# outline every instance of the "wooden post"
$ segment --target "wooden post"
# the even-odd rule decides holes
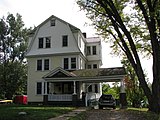
[[[76,81],[73,81],[74,85],[74,93],[72,94],[76,94]]]

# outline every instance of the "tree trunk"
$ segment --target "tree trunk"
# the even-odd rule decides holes
[[[154,112],[156,113],[160,113],[160,46],[158,40],[159,42],[158,37],[156,31],[156,26],[155,26],[156,24],[155,19],[151,17],[151,22],[149,24],[149,28],[151,40],[151,42],[153,53],[153,76],[152,91],[152,99],[150,101],[149,110]]]
[[[152,90],[153,90],[152,94],[152,98],[149,105],[149,111],[155,112],[156,113],[160,113],[160,87],[158,83],[157,84],[157,80],[154,80],[152,86]]]

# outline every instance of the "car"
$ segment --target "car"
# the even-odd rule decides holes
[[[100,98],[99,99],[99,109],[103,109],[103,107],[110,107],[114,109],[116,109],[116,102],[114,98],[111,94],[102,94]]]
[[[0,104],[9,104],[13,103],[13,100],[6,100],[0,99]]]

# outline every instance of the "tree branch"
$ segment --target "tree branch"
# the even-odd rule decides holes
[[[140,8],[145,19],[145,21],[149,29],[150,24],[149,26],[149,23],[150,20],[147,13],[147,11],[142,3],[142,1],[141,0],[137,0],[135,1],[139,4],[138,5]]]

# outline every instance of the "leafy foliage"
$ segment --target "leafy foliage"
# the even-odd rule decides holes
[[[13,14],[8,14],[8,15],[6,18],[6,20],[4,17],[0,19],[0,71],[3,71],[1,72],[0,73],[0,96],[4,98],[12,99],[12,96],[15,94],[21,94],[26,93],[26,86],[27,72],[25,56],[24,57],[27,47],[28,33],[31,29],[24,28],[24,23],[23,23],[21,15],[18,14],[17,13],[15,17]]]
[[[117,82],[112,84],[114,85],[112,87],[108,84],[103,84],[102,88],[103,94],[112,94],[113,95],[115,99],[119,99],[119,95],[120,91],[119,83]]]
[[[139,83],[137,75],[136,75],[134,70],[130,63],[129,62],[125,56],[121,61],[126,70],[127,75],[124,80],[125,86],[126,89],[125,89],[127,96],[127,100],[129,105],[132,105],[132,107],[147,107],[148,102],[147,101],[146,97]]]

